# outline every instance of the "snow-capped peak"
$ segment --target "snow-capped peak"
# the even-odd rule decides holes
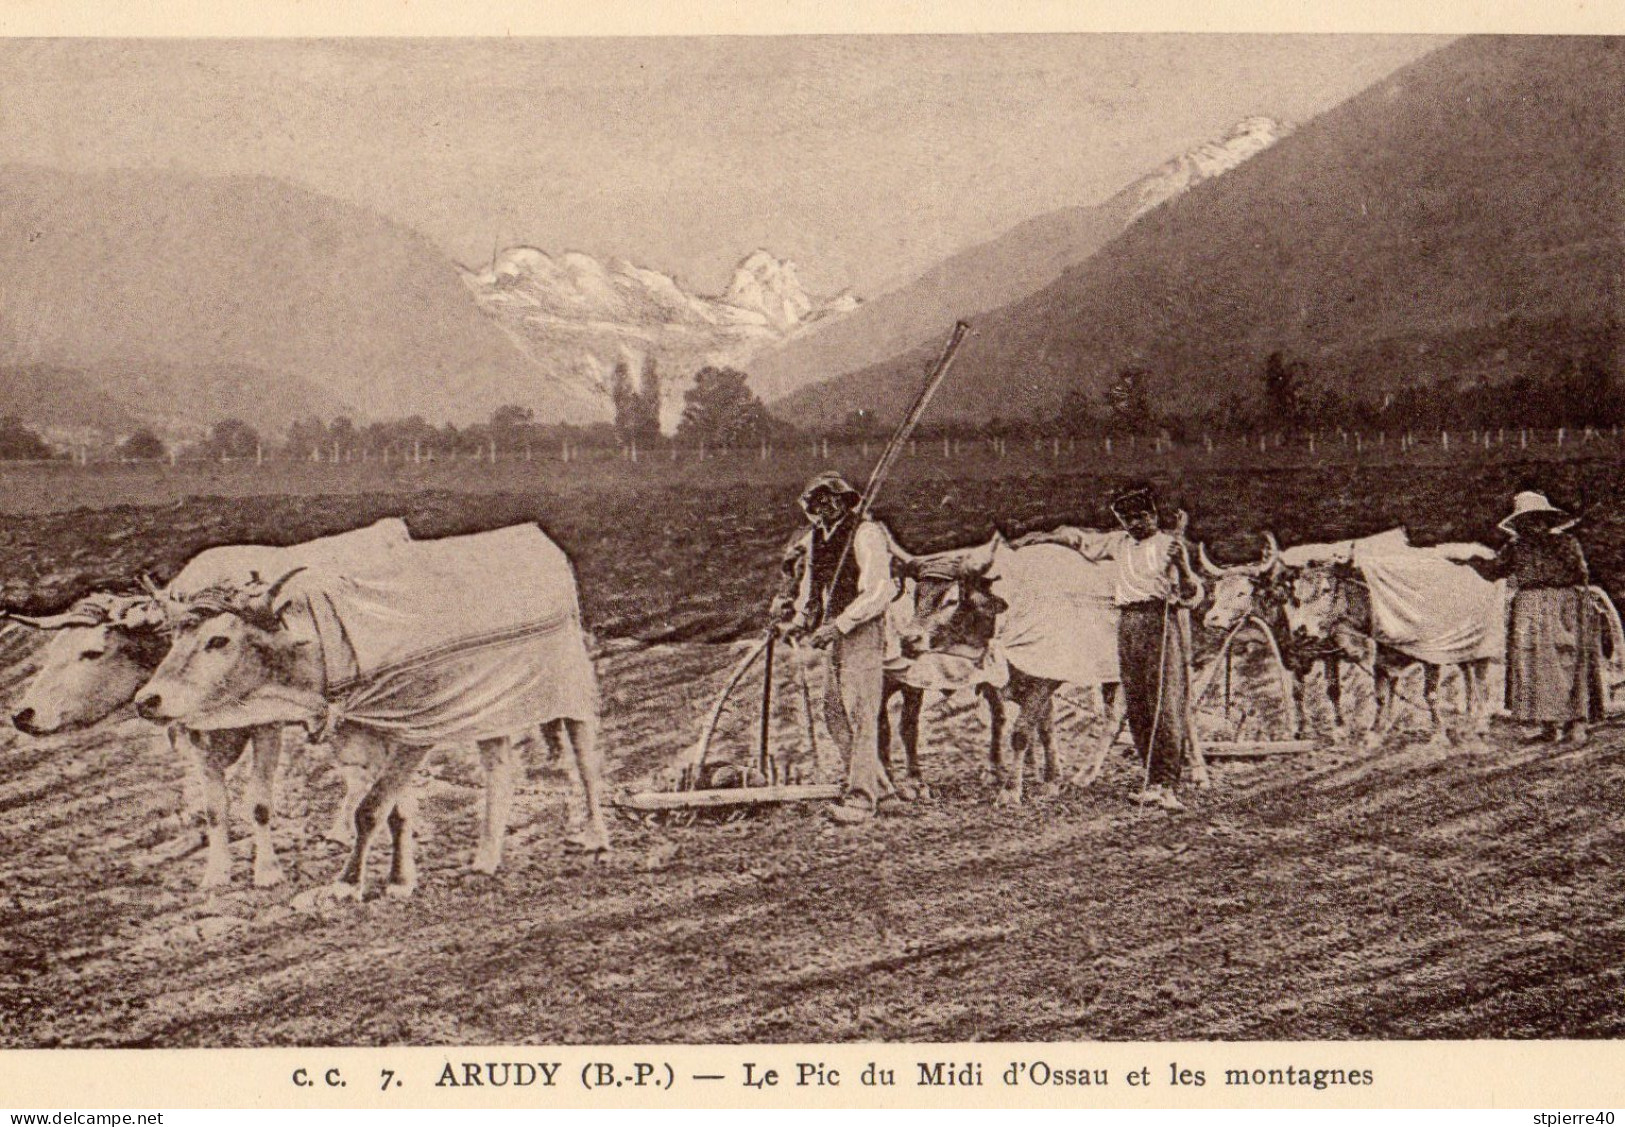
[[[815,304],[798,279],[794,263],[788,260],[780,260],[766,250],[758,249],[746,257],[736,268],[731,282],[720,300],[730,305],[762,314],[770,324],[783,332],[804,322],[813,312]]]
[[[1237,123],[1222,140],[1206,143],[1168,161],[1136,186],[1136,199],[1131,222],[1165,202],[1182,194],[1201,182],[1222,175],[1287,136],[1291,129],[1274,119],[1264,116],[1251,116]]]

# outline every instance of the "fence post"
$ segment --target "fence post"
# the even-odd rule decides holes
[[[635,437],[629,440],[629,458],[632,464],[637,464],[638,460],[638,451]]]
[[[829,457],[829,444],[827,436],[821,439],[822,451],[822,458],[827,461]]]
[[[1112,453],[1112,440],[1110,436],[1106,436],[1104,440],[1104,451],[1107,455]]]
[[[1316,436],[1314,432],[1310,432],[1308,436],[1308,448],[1311,455],[1315,454],[1316,444]]]
[[[1052,447],[1051,454],[1052,460],[1059,460],[1060,450],[1060,442],[1059,437],[1052,438]]]
[[[264,457],[263,443],[257,443],[256,448],[256,465],[263,465]]]
[[[1443,450],[1448,452],[1449,448],[1449,435],[1448,431],[1441,430],[1441,445]]]
[[[1556,439],[1556,445],[1560,448],[1563,446],[1565,437],[1565,428],[1560,426],[1557,430]]]
[[[1520,449],[1527,449],[1527,428],[1521,428],[1520,430],[1519,443]]]

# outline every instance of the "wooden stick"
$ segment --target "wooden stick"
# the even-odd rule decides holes
[[[646,792],[623,794],[611,800],[611,805],[632,810],[652,811],[833,800],[839,799],[845,790],[842,784],[805,784],[701,790],[681,792]]]

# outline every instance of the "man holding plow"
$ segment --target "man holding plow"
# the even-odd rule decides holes
[[[895,546],[889,531],[862,511],[862,496],[836,472],[827,471],[814,477],[802,492],[799,503],[811,527],[793,543],[787,559],[787,583],[793,585],[775,600],[773,616],[785,638],[805,637],[814,648],[829,650],[829,678],[825,693],[825,719],[831,735],[847,759],[848,771],[844,801],[831,809],[831,817],[840,824],[857,824],[871,819],[878,803],[896,792],[880,761],[878,734],[884,672],[884,612],[899,592],[891,570]]]

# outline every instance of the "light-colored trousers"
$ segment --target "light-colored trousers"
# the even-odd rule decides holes
[[[880,762],[878,742],[878,724],[883,688],[883,623],[879,618],[860,625],[831,645],[829,673],[824,702],[826,724],[836,745],[847,759],[847,795],[858,795],[872,805],[896,791]]]

